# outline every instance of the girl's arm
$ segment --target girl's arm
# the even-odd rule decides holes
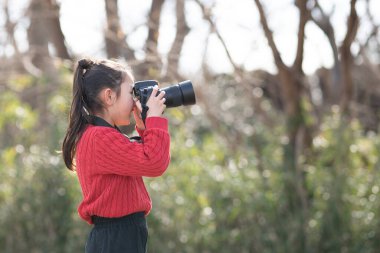
[[[170,160],[170,137],[168,131],[168,124],[167,119],[160,117],[148,117],[146,120],[146,128],[143,132],[144,143],[132,142],[117,131],[109,128],[101,128],[97,129],[93,142],[94,146],[96,167],[95,171],[98,173],[111,174],[117,174],[127,176],[137,176],[156,177],[162,175],[168,167]]]

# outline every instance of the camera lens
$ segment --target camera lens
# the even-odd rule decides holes
[[[187,80],[175,85],[170,86],[159,90],[161,91],[165,91],[165,99],[166,99],[165,103],[167,107],[168,108],[175,107],[183,105],[192,105],[196,103],[196,100],[194,90],[191,81]]]
[[[165,100],[166,98],[165,104],[167,108],[182,106],[192,105],[196,103],[195,93],[191,81],[187,80],[174,85],[172,85],[161,89],[157,92],[157,96],[161,91],[165,91]],[[157,84],[157,81],[153,80],[147,80],[141,81],[135,83],[133,91],[134,95],[141,100],[142,91],[143,93],[145,89],[147,93],[147,98],[149,97],[153,89],[153,86]]]

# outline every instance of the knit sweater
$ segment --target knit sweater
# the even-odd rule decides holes
[[[91,216],[95,215],[105,217],[119,217],[141,211],[145,212],[145,216],[149,213],[152,207],[152,203],[148,192],[145,187],[142,177],[156,177],[162,175],[167,168],[170,160],[170,137],[168,131],[168,123],[165,118],[157,117],[148,117],[146,120],[146,128],[144,131],[138,130],[139,134],[142,138],[142,142],[132,142],[115,128],[111,127],[88,125],[80,139],[77,145],[76,154],[76,169],[78,178],[82,189],[83,199],[78,208],[78,212],[81,217],[90,224],[92,224]]]

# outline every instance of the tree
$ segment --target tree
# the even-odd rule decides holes
[[[135,61],[135,57],[134,52],[129,46],[126,41],[126,36],[123,31],[120,22],[118,12],[118,0],[105,0],[106,13],[107,21],[107,28],[105,31],[105,38],[107,57],[110,58],[118,58],[122,56],[128,61],[132,62]]]
[[[331,85],[330,89],[334,98],[339,98],[341,110],[347,112],[349,111],[349,105],[353,98],[353,79],[352,74],[353,62],[353,58],[351,50],[351,46],[355,39],[359,25],[359,19],[355,8],[356,0],[352,0],[350,6],[350,13],[347,19],[347,29],[346,34],[341,46],[338,46],[335,38],[334,31],[331,24],[329,15],[325,13],[317,0],[313,1],[315,6],[311,13],[319,13],[318,18],[314,14],[313,20],[321,29],[326,34],[332,49],[334,56],[334,81]]]
[[[260,18],[258,24],[262,29],[276,67],[276,73],[259,70],[250,71],[235,60],[229,34],[224,32],[217,13],[220,1],[188,0],[176,0],[174,40],[167,55],[159,54],[160,30],[165,28],[161,17],[168,6],[164,0],[154,0],[149,3],[143,27],[147,32],[141,47],[143,57],[136,59],[135,50],[126,42],[134,32],[125,32],[119,16],[134,10],[121,10],[117,0],[105,0],[105,48],[98,49],[110,58],[123,58],[135,69],[136,79],[154,79],[167,82],[188,78],[192,80],[197,94],[197,106],[166,110],[165,116],[169,118],[172,141],[172,162],[167,172],[162,178],[145,180],[155,207],[148,217],[150,232],[149,249],[158,252],[349,252],[358,253],[377,252],[380,240],[379,161],[380,140],[378,132],[380,116],[379,66],[375,58],[380,50],[378,27],[374,11],[370,9],[369,0],[361,2],[366,8],[365,15],[358,11],[359,2],[354,0],[345,2],[351,8],[347,18],[347,29],[341,42],[337,40],[333,20],[334,10],[326,14],[325,5],[316,0],[296,0],[290,5],[299,13],[295,59],[289,65],[281,52],[280,41],[275,41],[276,30],[271,27],[271,5],[258,0],[251,1],[252,13],[257,10]],[[75,209],[81,198],[79,185],[74,174],[68,174],[58,153],[67,124],[66,117],[70,101],[73,62],[65,61],[73,56],[60,28],[59,4],[52,0],[31,0],[26,3],[25,28],[10,13],[12,1],[2,1],[4,37],[0,36],[0,175],[0,251],[9,252],[38,251],[61,252],[76,252],[82,249],[89,227],[79,219]],[[190,31],[189,22],[198,16],[209,28],[205,38],[202,68],[195,77],[180,72],[179,67],[185,42]],[[319,69],[315,75],[305,74],[304,67],[308,27],[321,30],[326,36],[333,51],[334,64],[332,68]],[[211,38],[215,38],[221,46],[220,55],[225,55],[232,67],[232,73],[215,73],[207,60]],[[17,29],[28,31],[29,48],[24,51],[18,47]],[[365,21],[371,28],[364,40],[357,32]],[[189,10],[200,13],[188,18]],[[245,30],[258,35],[256,30]]]
[[[186,23],[185,14],[185,0],[177,0],[176,3],[176,18],[177,22],[176,27],[176,33],[174,41],[168,55],[168,60],[167,75],[172,78],[168,79],[176,80],[183,79],[179,74],[178,69],[179,71],[179,63],[181,52],[184,42],[185,38],[190,30]]]
[[[305,87],[304,76],[302,68],[305,33],[305,26],[309,18],[307,11],[307,0],[299,0],[295,2],[300,14],[299,22],[297,52],[293,65],[289,67],[285,65],[279,51],[273,38],[273,33],[270,29],[268,24],[262,4],[259,0],[254,0],[259,11],[261,24],[270,47],[278,70],[278,79],[280,86],[286,119],[288,143],[284,145],[283,160],[284,161],[285,195],[288,199],[287,214],[295,218],[300,220],[297,236],[297,245],[296,250],[300,252],[306,250],[307,243],[306,230],[309,204],[305,173],[299,163],[299,158],[305,150],[310,147],[309,127],[306,122],[305,117],[305,109],[302,105],[302,99],[303,87]]]

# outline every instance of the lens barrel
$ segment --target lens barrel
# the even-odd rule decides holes
[[[190,80],[186,80],[174,85],[169,86],[161,89],[157,92],[157,96],[161,91],[165,91],[165,104],[167,108],[182,106],[192,105],[196,103],[196,99],[194,90],[192,84]],[[158,82],[154,80],[147,80],[141,81],[135,83],[133,90],[135,96],[139,98],[141,103],[141,95],[145,89],[149,97],[153,89],[154,85],[158,85]]]
[[[165,99],[166,99],[165,103],[167,108],[177,107],[182,105],[186,106],[188,105],[192,105],[196,103],[196,100],[194,90],[191,81],[187,80],[187,81],[180,82],[179,84],[173,85],[159,90],[161,91],[165,91]]]

